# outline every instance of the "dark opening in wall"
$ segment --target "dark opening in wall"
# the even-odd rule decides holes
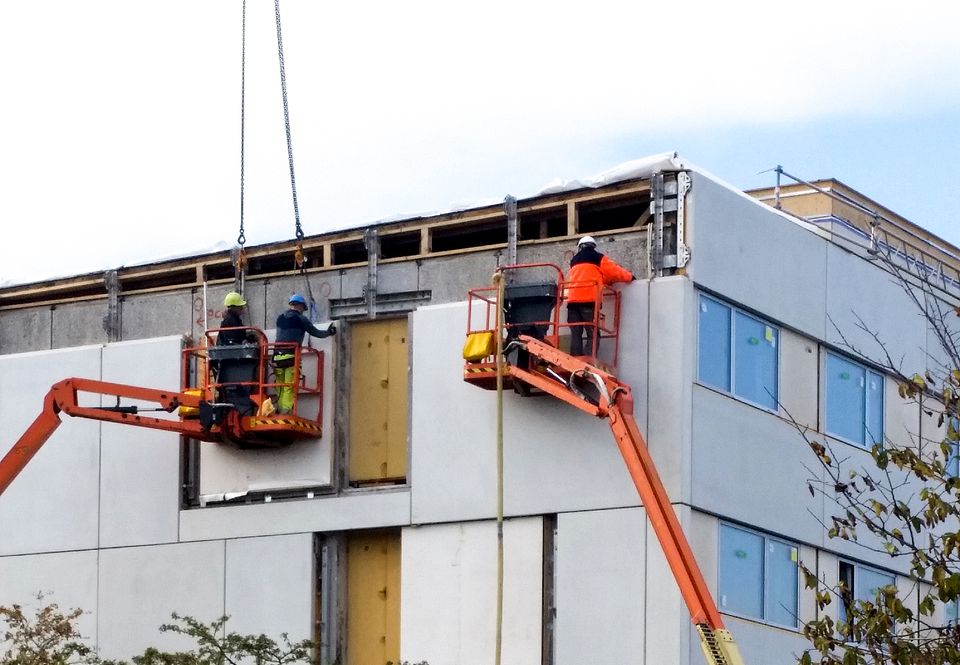
[[[367,250],[362,239],[346,241],[332,244],[331,261],[333,266],[355,263],[362,263],[367,261],[368,255]]]
[[[520,240],[531,240],[565,236],[567,232],[567,215],[565,207],[549,210],[544,210],[533,212],[519,212]]]
[[[60,291],[51,291],[47,293],[39,294],[35,292],[18,295],[13,294],[0,297],[0,307],[3,307],[36,303],[63,298],[71,300],[88,297],[106,296],[106,287],[102,283],[88,285],[81,287],[74,287]]]
[[[578,213],[578,232],[581,234],[633,227],[641,218],[649,206],[649,201],[645,198],[639,200],[635,196],[628,199],[587,203],[580,205]]]
[[[379,240],[380,246],[380,258],[387,259],[414,256],[420,254],[420,231],[413,231],[409,232],[391,234],[380,236]]]
[[[234,266],[230,263],[220,263],[218,264],[208,264],[204,266],[206,278],[209,280],[232,279],[235,274]]]
[[[196,283],[196,269],[191,266],[186,268],[178,269],[147,275],[138,276],[120,277],[121,289],[125,292],[173,286],[192,285]]]
[[[292,271],[297,269],[294,250],[280,254],[257,257],[249,260],[247,275],[258,275]],[[317,249],[305,252],[306,268],[322,267],[322,250]]]
[[[438,252],[465,249],[490,245],[505,244],[507,240],[507,225],[506,218],[500,219],[431,229],[431,251]]]

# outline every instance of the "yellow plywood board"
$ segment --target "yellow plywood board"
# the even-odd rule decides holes
[[[400,602],[400,533],[395,531],[351,534],[347,541],[347,665],[382,665],[399,662]]]
[[[353,324],[351,329],[350,427],[349,456],[349,480],[370,480],[385,477],[386,471],[388,372],[388,353],[389,321],[372,321]]]
[[[407,319],[403,318],[354,323],[351,329],[350,433],[349,450],[349,480],[362,482],[405,477],[408,398],[407,361]]]
[[[390,320],[388,347],[388,372],[389,380],[387,422],[387,467],[386,476],[392,478],[406,477],[407,445],[408,391],[408,338],[407,318]]]

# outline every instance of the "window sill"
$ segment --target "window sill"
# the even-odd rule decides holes
[[[757,403],[731,392],[718,387],[695,380],[694,384],[718,394],[729,398],[735,401],[775,416],[780,417],[779,408],[771,409],[761,404]]]
[[[735,619],[759,626],[777,630],[796,635],[802,634],[802,623],[795,626],[788,626],[770,622],[757,618],[739,614],[729,611],[721,610],[721,614]]]

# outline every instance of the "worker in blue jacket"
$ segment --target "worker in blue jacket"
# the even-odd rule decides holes
[[[289,298],[289,308],[278,316],[276,323],[276,342],[302,345],[307,333],[314,337],[324,338],[336,335],[336,327],[332,322],[326,330],[317,329],[304,314],[307,308],[306,300],[302,295],[294,294]],[[296,355],[293,348],[279,348],[273,358],[276,381],[278,385],[278,413],[288,414],[293,411],[295,387],[299,380],[299,368],[295,366]]]

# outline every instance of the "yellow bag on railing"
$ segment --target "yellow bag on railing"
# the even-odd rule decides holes
[[[496,343],[494,335],[494,331],[482,331],[469,334],[463,348],[463,359],[469,362],[474,362],[482,360],[487,357],[493,355],[496,351]]]
[[[199,416],[199,407],[179,406],[178,413],[181,419],[198,418]],[[199,389],[189,389],[184,391],[186,394],[199,397],[203,397],[203,391]]]

